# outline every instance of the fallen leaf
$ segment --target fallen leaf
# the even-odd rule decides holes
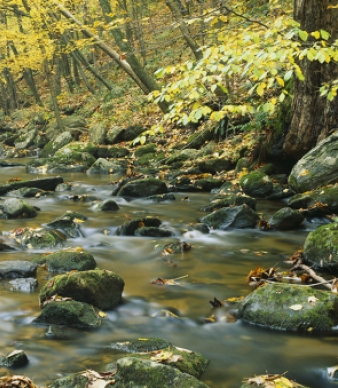
[[[314,296],[309,296],[308,298],[308,302],[312,304],[315,304],[318,299]]]
[[[327,368],[327,371],[331,380],[332,379],[335,377],[335,374],[338,370],[338,366],[335,366]]]
[[[152,281],[151,280],[151,284],[162,285],[180,285],[180,284],[176,282],[176,280],[188,277],[188,275],[186,275],[173,279],[158,278]]]
[[[300,304],[296,304],[289,307],[289,308],[295,311],[301,310],[303,307],[304,306]]]
[[[307,169],[303,169],[303,171],[302,169],[298,175],[299,176],[307,176],[309,172]]]
[[[102,311],[98,311],[100,312],[98,313],[100,317],[104,318],[105,317],[108,315]]]

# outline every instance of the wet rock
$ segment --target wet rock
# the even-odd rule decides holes
[[[286,186],[286,185],[278,183],[273,183],[273,188],[269,195],[268,195],[267,199],[274,200],[281,200],[290,197],[295,193]]]
[[[17,181],[8,183],[1,185],[0,186],[0,195],[4,195],[8,192],[10,191],[19,189],[23,187],[32,187],[41,189],[47,191],[54,191],[57,185],[61,183],[63,183],[63,178],[59,176],[55,177],[51,177],[38,179],[34,179],[25,181]]]
[[[23,150],[27,149],[31,146],[32,146],[38,133],[38,129],[36,127],[25,134],[22,135],[17,138],[15,142],[15,146],[16,150]]]
[[[16,162],[8,162],[10,161],[1,160],[0,163],[0,167],[9,167],[24,166],[24,164]]]
[[[20,199],[14,198],[9,198],[4,201],[3,207],[2,211],[6,214],[8,218],[27,218],[36,217],[38,214],[36,209],[31,205],[24,201]]]
[[[110,144],[114,144],[119,143],[125,141],[129,141],[133,140],[143,132],[147,129],[140,125],[136,125],[134,126],[130,126],[126,128],[118,127],[114,127],[110,129],[109,130],[107,134],[107,143]]]
[[[98,203],[93,206],[93,210],[104,211],[115,211],[119,210],[119,207],[115,201],[111,199],[107,199],[99,203]]]
[[[63,325],[80,328],[94,328],[101,325],[101,319],[99,315],[99,311],[91,305],[89,304],[73,300],[68,301],[54,301],[49,303],[45,306],[40,314],[33,322],[37,324]]]
[[[148,143],[148,144],[138,147],[135,151],[135,157],[139,158],[146,154],[150,153],[154,154],[156,152],[157,146],[155,143]]]
[[[213,138],[213,132],[208,129],[205,130],[196,132],[189,137],[187,143],[190,149],[198,149]],[[182,145],[186,147],[186,144]]]
[[[116,234],[119,236],[133,236],[135,235],[135,231],[139,228],[146,227],[159,227],[162,223],[159,219],[150,217],[146,217],[146,218],[128,221],[127,221],[122,225],[118,228]]]
[[[330,188],[324,188],[320,190],[315,190],[310,192],[304,193],[299,193],[292,196],[288,201],[288,205],[292,208],[296,209],[300,209],[304,216],[309,217],[317,217],[324,216],[330,214],[334,214],[338,213],[338,187],[332,187]]]
[[[210,192],[212,189],[219,188],[222,186],[223,182],[222,180],[211,178],[207,178],[205,179],[198,179],[194,182],[194,186],[199,190],[201,191]]]
[[[220,197],[216,197],[209,205],[202,207],[203,212],[204,211],[209,212],[225,207],[236,206],[240,206],[245,204],[247,205],[254,210],[256,209],[256,203],[257,203],[256,199],[243,195],[238,195],[240,196],[230,194],[225,196]]]
[[[204,234],[208,234],[209,233],[209,229],[205,224],[201,223],[192,223],[188,225],[188,231],[190,231],[195,230],[200,232]]]
[[[220,229],[224,230],[230,228],[254,228],[257,224],[259,220],[259,215],[253,210],[249,206],[245,205],[232,207],[222,208],[202,218],[201,221],[205,224],[210,228],[215,229]]]
[[[295,381],[286,378],[284,373],[280,373],[282,374],[278,374],[272,375],[273,374],[261,375],[257,375],[252,378],[245,378],[246,381],[243,382],[240,388],[255,388],[262,387],[260,388],[277,387],[281,387],[309,388],[303,385],[302,385]]]
[[[21,367],[27,365],[29,362],[27,355],[25,354],[23,350],[15,350],[6,356],[0,356],[0,366],[3,366],[11,368],[14,367]]]
[[[148,237],[170,237],[174,235],[172,230],[167,229],[163,229],[156,227],[148,227],[144,226],[146,227],[141,227],[137,229],[136,229],[134,234],[135,236]]]
[[[195,157],[197,152],[196,149],[186,149],[179,152],[179,153],[170,157],[166,160],[166,164],[171,165],[172,165],[176,168],[180,168],[186,160],[187,160],[191,159]]]
[[[319,227],[315,230],[309,233],[305,241],[304,245],[304,249],[303,253],[306,259],[315,264],[320,268],[328,268],[338,270],[338,223],[334,222],[334,223],[323,225]]]
[[[207,388],[207,385],[197,379],[189,374],[180,372],[179,370],[171,366],[155,362],[132,357],[126,357],[119,359],[116,363],[117,373],[114,377],[115,380],[114,387],[118,388],[131,387],[139,388],[143,387],[180,388]]]
[[[244,298],[239,307],[237,314],[238,318],[250,323],[268,327],[274,329],[307,332],[330,332],[334,326],[338,325],[338,295],[327,291],[318,290],[311,287],[305,287],[287,284],[267,284],[264,286],[260,287]]]
[[[252,197],[257,198],[265,198],[269,196],[273,189],[273,184],[267,175],[259,172],[253,172],[243,176],[240,180],[240,184],[245,194]]]
[[[35,159],[27,163],[26,168],[27,173],[34,174],[53,174],[66,173],[85,172],[91,164],[93,164],[95,160],[90,154],[86,153],[73,153],[71,158],[62,157],[58,158],[39,159]]]
[[[299,228],[300,224],[305,220],[304,216],[298,211],[293,210],[289,207],[286,207],[279,210],[273,215],[269,221],[270,226],[275,229],[284,230],[290,230]]]
[[[103,123],[99,123],[95,125],[90,129],[90,139],[92,143],[97,144],[105,144],[108,131],[108,126]]]
[[[19,278],[9,281],[10,290],[13,291],[30,292],[34,291],[37,287],[38,283],[37,279],[33,278]]]
[[[200,162],[198,162],[196,166],[204,173],[210,173],[214,175],[218,172],[225,171],[227,171],[233,168],[233,164],[231,160],[226,159],[222,158],[209,158],[211,159],[206,159]]]
[[[119,146],[109,146],[98,145],[97,150],[97,157],[100,158],[104,158],[108,159],[113,158],[122,158],[130,154],[130,152],[127,148]]]
[[[130,353],[137,353],[150,352],[164,349],[173,345],[166,340],[161,338],[152,337],[152,338],[132,340],[124,342],[115,342],[110,344],[110,347],[113,349],[119,350],[123,352]]]
[[[88,176],[89,175],[96,174],[123,174],[125,173],[128,166],[128,161],[123,159],[119,160],[108,160],[101,158],[100,158],[95,161],[87,171]]]
[[[252,171],[253,168],[252,165],[250,158],[243,157],[243,158],[238,159],[235,169],[235,173],[238,174],[245,171]]]
[[[4,261],[0,262],[0,278],[26,278],[34,276],[36,276],[37,265],[28,261],[24,261],[15,260],[11,261]]]
[[[80,247],[71,248],[71,247],[34,259],[33,262],[39,265],[46,265],[49,271],[66,272],[74,270],[79,271],[92,270],[96,268],[96,262],[92,254]]]
[[[71,191],[73,187],[74,186],[70,183],[66,182],[65,183],[59,184],[55,189],[56,192]]]
[[[338,134],[335,133],[325,139],[301,158],[293,168],[289,177],[289,186],[296,192],[306,192],[329,184],[338,182],[338,174],[337,155],[336,155],[338,144]]]
[[[166,194],[161,194],[150,196],[145,199],[150,200],[156,203],[167,201],[172,201],[176,200],[175,196],[173,194],[169,193],[164,193]]]
[[[16,241],[26,247],[31,248],[47,248],[51,247],[62,246],[62,245],[66,239],[66,237],[62,232],[55,230],[40,228],[32,229],[34,228],[19,228],[14,231]]]
[[[30,198],[35,197],[38,193],[42,193],[44,191],[42,190],[37,188],[33,188],[25,187],[26,188],[22,188],[8,192],[6,195],[11,197],[24,198]]]
[[[55,152],[71,142],[72,140],[72,134],[69,132],[65,131],[55,137],[44,146],[39,155],[39,157],[44,158],[54,156]]]
[[[86,271],[73,272],[63,275],[58,275],[52,278],[40,291],[40,295],[39,296],[41,304],[56,294],[66,297],[70,297],[76,301],[89,303],[100,309],[106,310],[115,308],[121,301],[124,284],[124,280],[112,271],[95,269]]]
[[[128,182],[118,190],[117,196],[128,197],[147,197],[153,195],[167,193],[167,188],[166,183],[162,181],[154,178],[146,178],[144,179],[140,179]]]
[[[47,227],[54,229],[58,229],[66,233],[70,237],[74,238],[82,236],[82,234],[79,228],[79,224],[87,219],[87,217],[82,215],[82,214],[70,211],[67,211],[66,213],[52,221],[46,224]]]

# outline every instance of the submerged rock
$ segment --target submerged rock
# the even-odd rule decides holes
[[[338,269],[338,223],[334,222],[334,223],[323,225],[319,227],[315,230],[309,233],[305,241],[304,245],[304,249],[303,253],[306,259],[314,263],[319,267],[322,268]]]
[[[162,181],[154,178],[147,178],[135,180],[128,182],[118,190],[117,196],[128,197],[147,197],[153,195],[167,193],[167,188],[166,183]]]
[[[26,202],[20,199],[16,198],[8,198],[10,199],[6,199],[3,205],[3,212],[6,214],[8,218],[28,218],[35,217],[38,215],[37,211],[33,206]]]
[[[284,230],[290,230],[299,228],[300,224],[305,220],[304,216],[298,211],[293,210],[289,207],[286,207],[279,210],[273,215],[269,221],[270,226],[275,229]]]
[[[86,303],[73,300],[67,301],[54,301],[50,302],[45,306],[40,314],[33,322],[38,324],[63,325],[81,328],[94,328],[101,325],[101,319],[99,315],[99,311],[91,305]]]
[[[66,249],[49,254],[33,260],[33,262],[39,265],[46,265],[49,271],[66,272],[74,270],[79,271],[91,270],[96,268],[96,262],[92,254],[80,247],[71,248]]]
[[[210,228],[215,229],[220,229],[224,230],[230,228],[254,228],[257,224],[259,220],[259,215],[253,210],[249,206],[245,205],[232,207],[222,208],[202,218],[201,222],[205,224]]]
[[[38,283],[37,279],[33,278],[29,277],[31,278],[19,278],[9,281],[10,289],[12,291],[30,292],[34,291],[37,287]]]
[[[70,297],[74,300],[91,304],[100,309],[107,310],[115,308],[121,301],[124,287],[124,283],[123,279],[112,271],[95,269],[86,271],[73,272],[63,275],[58,275],[52,278],[40,291],[39,299],[41,304],[50,298],[54,295],[61,295],[65,297]]]
[[[15,260],[11,261],[4,261],[0,262],[0,278],[27,278],[32,276],[36,276],[37,265],[28,261],[24,261]]]
[[[170,237],[174,235],[173,231],[172,231],[168,229],[164,229],[156,227],[151,227],[153,226],[148,227],[144,226],[144,227],[137,228],[134,233],[135,236],[148,237]]]
[[[311,287],[277,283],[275,284],[267,284],[258,288],[250,294],[241,302],[237,313],[237,317],[250,323],[268,327],[274,329],[293,331],[314,332],[330,332],[338,323],[338,295],[327,291],[318,290]]]
[[[93,210],[104,211],[115,211],[119,210],[119,207],[115,201],[111,199],[107,199],[99,203],[94,204],[93,209]]]
[[[338,146],[338,134],[335,133],[325,139],[312,149],[299,160],[292,170],[289,177],[289,184],[294,191],[299,192],[306,192],[329,184],[338,182],[337,148]]]

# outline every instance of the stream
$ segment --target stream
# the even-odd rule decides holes
[[[24,350],[30,361],[26,367],[10,370],[0,366],[0,376],[9,372],[29,376],[38,386],[44,386],[54,379],[86,369],[102,370],[104,366],[124,356],[109,347],[110,343],[140,338],[163,337],[177,346],[201,352],[210,359],[210,364],[201,379],[212,388],[238,388],[243,378],[266,373],[287,373],[287,377],[312,388],[337,387],[328,377],[327,368],[338,364],[337,355],[338,337],[281,332],[255,326],[233,319],[236,304],[228,302],[220,309],[213,309],[209,302],[215,297],[220,300],[247,295],[251,290],[245,278],[256,266],[277,268],[287,272],[290,266],[282,262],[302,246],[307,235],[316,225],[308,222],[301,230],[287,232],[251,230],[212,231],[208,234],[188,230],[188,223],[193,223],[206,214],[200,208],[209,203],[212,196],[207,193],[175,193],[176,201],[157,204],[143,199],[128,201],[122,198],[114,198],[120,207],[118,212],[94,212],[88,204],[68,199],[72,195],[92,194],[104,199],[110,197],[114,186],[109,184],[113,177],[105,175],[90,176],[80,174],[62,174],[64,181],[73,183],[73,191],[57,192],[55,196],[24,200],[42,209],[35,219],[0,220],[0,232],[25,226],[38,227],[59,217],[67,210],[77,211],[89,218],[79,226],[84,237],[66,240],[65,246],[81,246],[93,254],[99,267],[114,271],[125,280],[123,303],[113,311],[108,311],[101,327],[92,331],[62,328],[58,337],[47,336],[48,327],[30,323],[39,313],[38,294],[40,289],[53,274],[38,268],[38,288],[30,293],[11,291],[6,280],[0,280],[0,352],[5,355],[16,349]],[[177,237],[158,239],[139,237],[121,237],[115,235],[116,228],[129,219],[147,216],[157,216],[166,226],[177,231]],[[0,260],[31,260],[47,250],[23,250],[0,253]],[[162,256],[160,246],[180,240],[192,245],[192,250],[176,255]],[[24,167],[1,168],[0,184],[11,178],[33,179],[38,177],[26,174]],[[256,210],[267,218],[281,207],[282,203],[260,200]],[[150,282],[157,278],[171,279],[186,276],[176,281],[180,285],[157,285]],[[170,310],[181,318],[161,316],[162,310]],[[216,323],[205,323],[204,319],[214,314],[217,318]],[[57,251],[59,247],[47,251]]]

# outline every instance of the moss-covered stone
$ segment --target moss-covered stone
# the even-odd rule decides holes
[[[25,354],[23,350],[16,350],[5,356],[0,356],[0,365],[3,366],[12,368],[13,367],[21,367],[27,365],[29,361],[27,355]],[[1,381],[0,384],[1,386]]]
[[[50,222],[46,224],[49,228],[62,230],[65,233],[70,237],[74,238],[79,237],[82,235],[79,229],[79,223],[84,221],[88,218],[79,213],[70,211],[67,211],[61,216]]]
[[[144,165],[149,165],[149,163],[153,160],[155,160],[156,154],[154,153],[147,153],[138,158],[137,162],[138,164],[143,166]]]
[[[21,240],[21,244],[29,248],[47,248],[51,247],[62,246],[62,245],[66,239],[66,237],[62,232],[55,230],[40,228],[32,229],[34,228],[23,228],[22,233],[16,237],[16,241]]]
[[[41,189],[35,188],[30,188],[26,187],[28,188],[23,188],[11,191],[8,193],[6,194],[11,197],[22,198],[30,198],[35,197],[38,193],[42,193],[43,192]]]
[[[307,387],[285,377],[283,372],[283,374],[279,374],[273,375],[270,374],[266,375],[258,375],[252,378],[246,378],[240,387],[241,388],[269,388],[276,387],[285,388],[289,387],[296,388],[307,388]]]
[[[243,176],[240,180],[240,184],[245,194],[252,197],[257,198],[265,198],[272,192],[273,188],[273,184],[267,175],[259,172],[254,172]]]
[[[230,194],[222,197],[215,198],[210,204],[203,207],[202,208],[203,211],[209,212],[225,207],[236,206],[240,206],[244,204],[248,205],[248,206],[254,210],[256,209],[256,203],[257,203],[256,199],[246,196],[242,195],[238,195],[240,196]]]
[[[270,226],[275,229],[284,230],[290,230],[299,228],[300,224],[305,220],[304,216],[298,211],[293,210],[289,207],[284,207],[276,212],[271,218],[269,221]]]
[[[42,178],[38,179],[26,180],[12,182],[0,185],[0,195],[4,195],[10,191],[19,189],[23,187],[33,187],[48,191],[49,190],[54,191],[56,186],[61,183],[63,183],[63,178],[59,176],[55,177]]]
[[[77,153],[81,153],[85,152],[90,154],[94,156],[95,155],[97,151],[97,147],[94,143],[90,142],[82,142],[76,141],[78,142],[73,142],[66,145],[61,148],[55,153],[55,157],[58,158],[65,157],[69,157],[73,152]]]
[[[122,158],[130,154],[130,152],[127,148],[119,146],[106,146],[98,145],[97,148],[97,157],[100,158],[109,158],[107,159],[114,158]]]
[[[146,218],[128,221],[127,221],[122,225],[118,228],[116,234],[119,236],[133,236],[135,235],[135,231],[139,228],[146,227],[158,227],[161,225],[161,221],[159,219],[150,217],[146,217]]]
[[[122,159],[120,160],[107,160],[103,158],[100,158],[95,161],[87,171],[88,176],[89,175],[98,174],[120,174],[125,173],[127,168],[128,164],[127,160]]]
[[[115,308],[121,301],[124,284],[123,279],[112,271],[96,269],[97,270],[92,270],[77,272],[73,272],[62,275],[58,275],[51,279],[40,291],[40,303],[56,294],[66,297],[70,297],[74,300],[91,304],[100,309],[106,310]]]
[[[148,144],[138,147],[135,151],[135,157],[139,158],[144,155],[148,153],[150,153],[154,154],[156,151],[157,145],[154,143],[148,143]]]
[[[93,206],[93,210],[102,211],[115,211],[119,210],[119,207],[115,201],[111,199],[107,199],[99,203],[97,203]]]
[[[338,223],[334,222],[334,223],[323,225],[319,227],[315,230],[309,233],[305,241],[304,245],[304,249],[303,253],[306,259],[316,264],[321,267],[331,268],[334,269],[338,269]]]
[[[72,141],[72,136],[70,132],[65,131],[58,135],[46,144],[43,149],[40,153],[40,157],[44,158],[53,156],[57,150],[61,148]]]
[[[172,231],[168,229],[163,229],[156,227],[148,227],[144,226],[136,229],[134,234],[136,235],[134,236],[149,237],[169,237],[173,236],[173,231]]]
[[[196,167],[197,167],[204,173],[208,173],[215,174],[222,171],[227,171],[233,168],[234,166],[232,161],[228,159],[222,158],[209,158],[211,159],[206,159],[201,161],[197,163]]]
[[[293,331],[314,332],[330,332],[334,326],[338,325],[338,295],[325,291],[318,290],[311,287],[285,284],[268,284],[258,288],[250,294],[241,302],[237,313],[237,317],[250,323],[268,327],[274,329]]]
[[[205,224],[210,228],[216,229],[220,229],[224,230],[230,228],[252,228],[256,226],[259,220],[258,214],[248,206],[244,204],[245,205],[240,206],[230,207],[225,207],[218,210],[202,218],[201,222]]]
[[[26,202],[20,199],[16,198],[8,198],[10,199],[6,199],[3,205],[3,211],[7,216],[9,218],[27,218],[36,217],[38,213],[37,212],[37,211],[33,206]]]
[[[162,194],[167,192],[167,188],[166,183],[162,181],[154,178],[147,178],[143,179],[140,179],[128,182],[118,191],[117,196],[128,197],[145,197],[158,194]]]
[[[85,328],[94,328],[101,325],[101,319],[99,315],[99,311],[91,305],[89,304],[73,300],[68,301],[49,302],[43,309],[41,313],[33,322],[39,324],[60,325],[64,325],[72,327]]]
[[[156,351],[170,347],[172,344],[166,340],[161,338],[151,337],[152,338],[140,339],[132,340],[124,342],[115,342],[110,344],[110,348],[114,349],[129,353],[139,353]]]
[[[96,268],[96,262],[92,254],[80,247],[71,248],[73,247],[58,251],[32,260],[39,265],[46,265],[49,271],[66,272],[74,270],[79,271],[91,270]]]

